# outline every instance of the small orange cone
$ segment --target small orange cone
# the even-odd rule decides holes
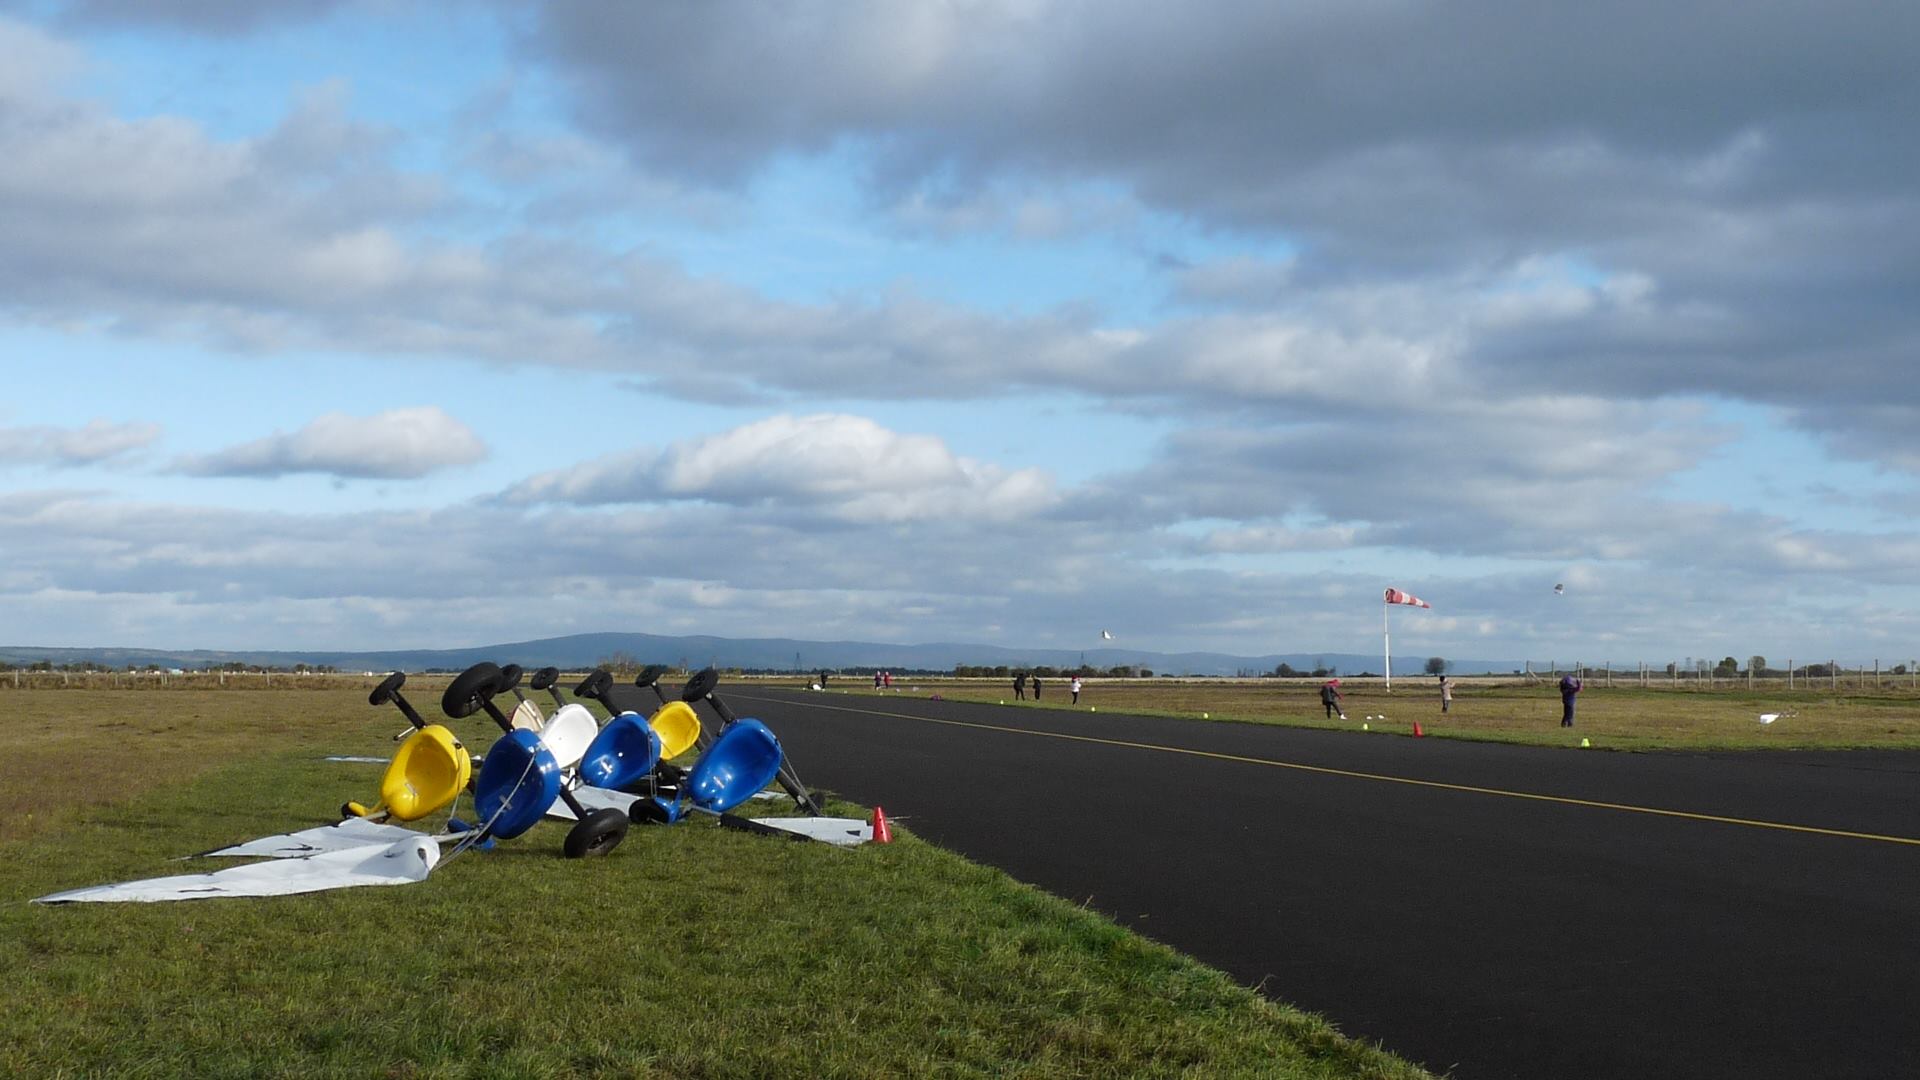
[[[1424,737],[1424,732],[1419,721],[1416,720],[1413,725],[1413,735],[1416,737]]]
[[[872,816],[872,842],[879,844],[891,843],[892,839],[891,832],[883,808],[876,806]]]

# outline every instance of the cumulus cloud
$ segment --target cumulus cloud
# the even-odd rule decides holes
[[[897,433],[868,418],[841,414],[787,415],[781,414],[715,435],[680,442],[660,450],[644,449],[533,477],[508,492],[508,499],[594,504],[695,500],[741,506],[769,505],[852,520],[893,521],[981,516],[996,519],[1046,510],[1057,499],[1051,481],[1037,469],[1008,470],[957,455],[937,436]]]
[[[161,435],[161,426],[150,423],[115,423],[96,419],[79,428],[43,426],[0,427],[0,464],[36,464],[60,466],[92,465],[128,455],[152,444]]]
[[[953,640],[1072,646],[1072,626],[1126,628],[1133,643],[1241,652],[1333,649],[1377,634],[1379,579],[1372,573],[1323,568],[1230,570],[1169,560],[1192,552],[1180,539],[1132,533],[1121,551],[1109,532],[1046,515],[1004,520],[889,521],[884,528],[818,529],[775,506],[522,507],[496,504],[413,512],[294,514],[134,502],[66,491],[0,495],[0,599],[28,625],[62,626],[71,637],[32,643],[377,647],[515,640],[626,625],[670,633],[914,641]],[[1774,548],[1781,562],[1754,566],[1722,546],[1675,552],[1649,565],[1596,564],[1587,576],[1508,570],[1453,576],[1434,598],[1471,621],[1444,633],[1405,627],[1406,648],[1464,656],[1466,634],[1502,659],[1527,646],[1663,661],[1673,640],[1723,641],[1728,623],[1742,626],[1740,650],[1774,652],[1815,639],[1843,656],[1867,655],[1920,633],[1911,598],[1920,584],[1911,540],[1811,534],[1763,517],[1739,522],[1756,546]],[[552,601],[529,606],[499,603],[500,566]],[[1773,583],[1785,564],[1801,565],[1822,588],[1784,592]],[[1581,580],[1577,596],[1551,597],[1552,580]]]
[[[271,478],[296,473],[317,473],[346,478],[413,479],[439,470],[478,462],[487,456],[486,445],[472,429],[436,406],[393,409],[363,418],[337,413],[325,414],[296,432],[276,434],[206,455],[184,458],[175,464],[175,470],[192,475]]]

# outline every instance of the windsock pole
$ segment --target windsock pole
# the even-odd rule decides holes
[[[1383,645],[1385,680],[1386,692],[1391,693],[1391,665],[1390,636],[1388,616],[1392,604],[1383,603]]]

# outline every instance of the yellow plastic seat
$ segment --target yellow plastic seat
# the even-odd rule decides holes
[[[376,816],[384,810],[393,819],[412,822],[449,804],[469,785],[472,769],[470,754],[447,727],[435,724],[416,731],[403,742],[387,768],[380,787],[381,803],[361,816]]]
[[[697,714],[690,705],[680,700],[666,704],[649,719],[648,723],[661,740],[663,761],[677,757],[696,744],[701,732],[701,723]]]

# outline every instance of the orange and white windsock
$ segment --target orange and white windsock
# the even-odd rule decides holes
[[[1388,604],[1398,604],[1430,609],[1432,605],[1427,602],[1401,590],[1390,588],[1384,590],[1384,602]]]

